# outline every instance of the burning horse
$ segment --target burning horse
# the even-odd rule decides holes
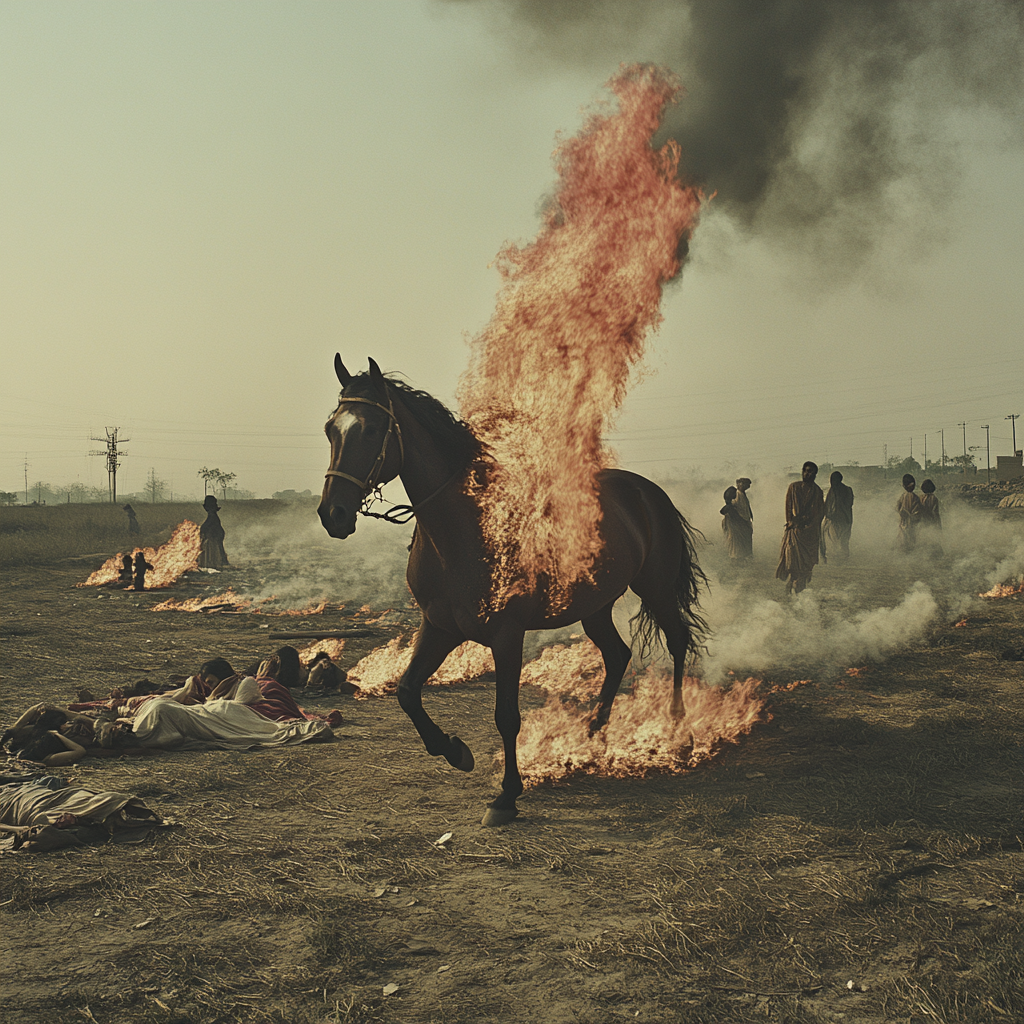
[[[602,550],[589,576],[575,588],[567,604],[552,600],[543,576],[533,587],[523,587],[495,610],[492,604],[495,559],[483,537],[480,506],[473,490],[485,490],[491,460],[477,436],[433,397],[385,376],[371,358],[368,373],[351,375],[337,355],[334,367],[343,390],[325,429],[331,445],[331,460],[318,513],[324,528],[334,538],[350,537],[365,499],[380,485],[400,476],[417,522],[407,569],[408,584],[423,614],[411,661],[398,686],[399,703],[417,729],[429,753],[468,773],[475,766],[472,752],[457,736],[444,733],[423,708],[422,687],[452,651],[468,639],[492,649],[496,674],[495,722],[504,744],[504,773],[499,796],[488,806],[483,825],[503,825],[518,815],[516,801],[523,791],[515,747],[521,724],[518,696],[525,631],[563,627],[578,621],[601,652],[606,671],[590,733],[603,729],[632,653],[611,620],[614,602],[630,588],[642,601],[634,621],[642,649],[648,649],[660,632],[674,661],[674,705],[681,713],[684,664],[700,643],[704,624],[697,611],[697,597],[705,578],[694,557],[693,532],[662,489],[642,476],[611,468],[598,474]]]

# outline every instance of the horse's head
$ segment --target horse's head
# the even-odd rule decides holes
[[[357,513],[367,495],[379,486],[395,478],[402,469],[403,447],[401,434],[386,381],[377,363],[369,358],[369,374],[355,377],[348,372],[337,353],[333,365],[343,389],[336,409],[324,427],[331,446],[330,467],[327,472],[318,514],[325,529],[331,537],[345,539],[355,531]]]

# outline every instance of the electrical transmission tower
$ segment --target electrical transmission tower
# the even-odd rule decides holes
[[[126,438],[119,438],[118,434],[119,428],[108,428],[106,430],[106,438],[92,437],[93,441],[105,442],[106,446],[104,450],[90,452],[91,456],[105,456],[108,475],[108,489],[111,501],[115,504],[117,500],[116,483],[117,470],[120,466],[119,457],[127,453],[118,450],[118,445],[127,443],[130,439]]]

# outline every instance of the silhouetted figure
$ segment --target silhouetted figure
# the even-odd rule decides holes
[[[745,559],[752,556],[752,524],[744,518],[736,505],[738,491],[736,487],[728,487],[724,493],[723,497],[725,504],[719,512],[723,517],[722,526],[730,559]]]
[[[136,512],[130,504],[126,504],[122,509],[127,513],[128,519],[128,529],[129,535],[136,535],[140,534],[140,527],[137,518]]]
[[[738,557],[753,558],[752,543],[753,515],[749,500],[745,494],[751,484],[751,480],[747,478],[738,478],[736,482],[736,496],[732,503],[741,517],[749,524],[749,541],[747,551]]]
[[[134,577],[133,559],[131,554],[126,554],[122,556],[122,566],[119,572],[117,584],[125,588],[132,585]]]
[[[830,477],[830,488],[825,497],[823,530],[823,539],[827,549],[838,552],[838,560],[845,560],[849,558],[849,544],[852,530],[854,495],[852,488],[842,482],[844,477],[840,471],[833,471]]]
[[[147,570],[152,570],[156,567],[147,562],[144,552],[140,550],[135,556],[134,561],[134,584],[133,589],[136,591],[141,591],[145,589],[145,579]]]
[[[225,533],[218,515],[220,508],[214,495],[207,495],[204,501],[203,506],[207,513],[207,518],[200,528],[201,549],[198,563],[200,568],[220,568],[229,565],[228,559],[223,544]]]
[[[922,508],[921,501],[918,495],[914,493],[916,485],[915,477],[907,473],[902,480],[904,492],[898,500],[895,507],[899,517],[899,530],[896,542],[896,550],[905,553],[910,553],[915,548],[917,540],[917,531],[922,521]]]
[[[791,484],[788,489],[785,500],[786,523],[776,575],[778,579],[787,580],[787,593],[801,593],[810,581],[814,565],[818,564],[822,521],[824,513],[824,497],[821,489],[815,482],[818,466],[809,460],[802,466],[802,479]]]
[[[941,557],[944,553],[941,542],[941,533],[942,529],[938,498],[935,494],[935,485],[929,478],[922,482],[921,488],[923,493],[920,499],[921,507],[921,517],[919,538],[922,545],[932,557]]]

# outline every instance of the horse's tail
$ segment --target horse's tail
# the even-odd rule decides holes
[[[704,541],[704,534],[690,525],[679,511],[673,508],[677,518],[682,542],[678,569],[674,584],[674,595],[677,612],[687,632],[686,650],[688,659],[696,657],[699,652],[705,649],[708,630],[706,621],[699,611],[700,592],[708,586],[707,576],[699,565],[696,553],[697,540]],[[641,598],[640,610],[630,619],[633,642],[639,644],[640,659],[647,659],[655,644],[662,641],[663,632],[650,605]]]

